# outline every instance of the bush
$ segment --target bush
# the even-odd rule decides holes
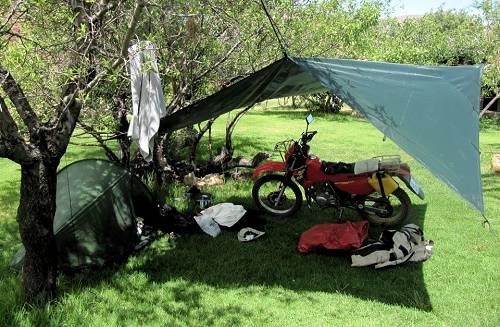
[[[317,93],[312,95],[304,96],[305,103],[304,106],[311,111],[321,112],[328,113],[338,113],[342,107],[343,101],[338,97],[334,94],[330,92],[324,92],[322,93]]]

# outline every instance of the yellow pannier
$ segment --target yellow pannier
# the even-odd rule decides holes
[[[385,175],[381,176],[381,180],[383,187],[385,195],[388,195],[395,191],[399,186],[395,180],[391,177],[391,176],[383,174]],[[382,193],[381,190],[379,180],[377,177],[377,173],[373,173],[373,175],[369,178],[368,182],[377,192]]]

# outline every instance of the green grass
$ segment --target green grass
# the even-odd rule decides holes
[[[411,167],[426,193],[425,202],[410,194],[414,205],[410,220],[422,226],[426,237],[435,241],[434,255],[425,263],[412,264],[379,271],[371,268],[351,268],[347,257],[314,254],[302,255],[295,250],[300,233],[315,224],[335,221],[335,210],[302,209],[294,218],[279,220],[268,219],[265,238],[244,245],[238,242],[235,233],[225,231],[215,240],[202,234],[176,238],[164,237],[122,265],[100,271],[61,277],[59,283],[60,295],[57,300],[42,308],[23,307],[20,292],[20,277],[8,269],[10,259],[18,247],[19,239],[15,217],[18,200],[19,167],[6,160],[0,161],[0,325],[13,326],[208,326],[214,325],[233,326],[243,325],[302,326],[500,326],[500,272],[498,231],[500,224],[500,174],[493,174],[490,167],[491,153],[500,150],[500,130],[487,127],[481,133],[481,161],[486,213],[492,224],[494,232],[482,226],[480,215],[427,171],[388,140],[383,142],[383,135],[365,121],[341,116],[317,115],[311,128],[320,131],[311,144],[312,152],[327,160],[353,161],[383,154],[401,154]],[[270,151],[278,140],[297,137],[304,127],[304,112],[267,108],[254,111],[243,117],[235,132],[236,154],[251,155],[258,151]],[[252,206],[250,197],[251,181],[228,181],[227,185],[210,188],[216,202],[230,201]],[[84,150],[71,146],[61,165],[81,158],[103,156],[99,149]],[[225,117],[216,122],[214,134],[217,144],[221,143]],[[176,185],[170,203],[180,207],[185,205],[174,197],[185,189]],[[200,154],[205,151],[206,144],[202,144]],[[351,212],[348,217],[357,218]]]

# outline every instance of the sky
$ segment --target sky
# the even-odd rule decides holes
[[[392,16],[416,15],[420,15],[438,9],[442,5],[443,9],[466,9],[472,12],[474,11],[473,6],[475,0],[393,0],[394,8],[394,12]]]

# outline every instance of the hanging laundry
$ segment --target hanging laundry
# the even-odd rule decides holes
[[[381,233],[378,241],[369,244],[357,249],[351,257],[353,267],[357,267],[373,265],[378,268],[397,265],[408,261],[415,262],[424,261],[432,255],[433,245],[433,241],[429,240],[424,240],[423,233],[420,227],[414,224],[407,224],[399,230],[386,230]]]
[[[160,119],[166,115],[166,110],[165,101],[157,64],[156,57],[154,52],[155,48],[154,44],[148,41],[144,41],[136,44],[129,48],[130,71],[133,115],[128,132],[128,136],[138,143],[140,153],[146,161],[151,161],[153,152],[154,142],[154,138],[158,131],[160,123]]]

